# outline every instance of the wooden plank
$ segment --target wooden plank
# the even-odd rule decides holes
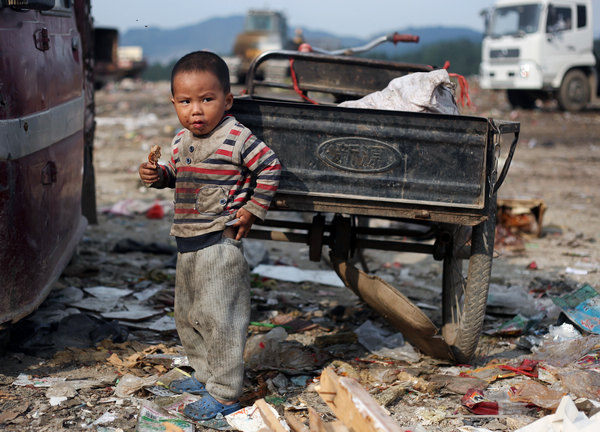
[[[320,416],[316,411],[315,409],[309,406],[308,408],[309,414],[309,431],[312,432],[325,432],[324,422],[323,421]]]
[[[282,424],[282,420],[279,416],[275,409],[270,406],[264,399],[260,399],[255,402],[255,404],[258,408],[263,419],[265,423],[271,431],[276,432],[289,432],[289,430]]]
[[[287,411],[284,414],[284,418],[287,423],[292,431],[295,432],[309,432],[309,428],[303,423],[294,415],[291,412]]]
[[[358,432],[403,432],[402,428],[391,418],[385,409],[378,404],[356,380],[337,376],[332,368],[326,368],[321,375],[320,384],[317,388],[317,392],[341,421],[350,428]]]

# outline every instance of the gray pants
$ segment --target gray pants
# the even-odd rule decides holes
[[[195,371],[195,377],[206,385],[207,390],[212,396],[222,400],[233,401],[241,396],[244,374],[243,354],[250,317],[250,290],[249,269],[241,248],[241,242],[228,238],[223,238],[219,243],[198,251],[178,254],[175,295],[175,320],[178,333],[191,365]]]

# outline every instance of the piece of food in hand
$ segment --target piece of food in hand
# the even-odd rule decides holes
[[[161,156],[161,147],[158,145],[154,145],[153,147],[152,145],[150,152],[148,156],[148,161],[155,166],[157,166],[158,161]]]

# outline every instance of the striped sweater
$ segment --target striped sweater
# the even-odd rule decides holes
[[[175,188],[175,212],[171,235],[178,237],[192,237],[224,230],[227,222],[235,218],[236,211],[242,207],[260,219],[264,219],[279,182],[281,166],[274,152],[231,115],[226,115],[218,126],[208,135],[200,137],[194,136],[189,130],[185,129],[177,134],[172,141],[172,156],[168,165],[160,165],[160,180],[150,186],[158,188]]]

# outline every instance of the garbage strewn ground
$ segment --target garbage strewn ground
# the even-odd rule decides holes
[[[511,111],[500,94],[479,92],[476,83],[469,83],[475,108],[463,109],[463,113],[521,121],[522,134],[509,174],[500,192],[500,222],[486,319],[477,354],[470,365],[455,365],[423,355],[380,316],[340,283],[325,256],[320,263],[309,262],[307,245],[246,241],[245,252],[252,269],[252,318],[245,357],[247,369],[241,412],[203,424],[194,424],[179,413],[194,395],[174,395],[167,389],[169,381],[190,373],[185,354],[179,345],[173,321],[174,245],[168,234],[172,209],[172,191],[147,190],[138,180],[137,167],[154,143],[166,147],[178,125],[168,98],[168,84],[125,82],[121,87],[109,87],[97,93],[97,134],[95,156],[100,224],[89,227],[76,255],[38,311],[2,334],[7,343],[0,362],[0,429],[10,431],[257,430],[265,424],[272,430],[322,430],[352,426],[379,424],[383,430],[439,431],[546,431],[551,421],[565,430],[599,430],[600,421],[600,247],[597,236],[600,231],[600,115],[594,110],[576,114],[563,113],[550,106],[531,111]],[[400,290],[435,320],[441,311],[441,263],[425,256],[365,250],[366,262],[375,274]]]

